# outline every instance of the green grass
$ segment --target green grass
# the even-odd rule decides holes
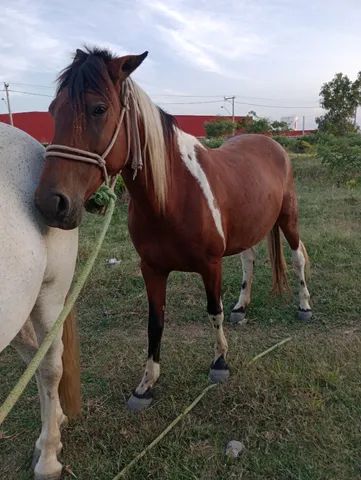
[[[300,208],[301,232],[312,262],[312,275],[308,283],[315,315],[314,321],[306,326],[296,320],[297,299],[294,281],[294,295],[283,300],[270,295],[271,274],[264,243],[258,247],[254,286],[248,324],[242,328],[225,327],[230,349],[231,379],[227,384],[211,391],[181,424],[131,470],[129,479],[184,480],[198,479],[207,480],[245,479],[250,480],[348,480],[361,478],[361,342],[360,338],[361,226],[361,192],[336,187],[316,159],[298,156],[294,160]],[[165,428],[207,385],[208,368],[212,358],[213,340],[205,309],[205,297],[200,279],[196,275],[172,273],[168,287],[167,320],[162,348],[161,379],[155,390],[156,401],[149,410],[135,416],[126,409],[126,399],[141,377],[146,356],[147,302],[137,256],[130,242],[126,224],[126,207],[119,206],[97,264],[78,304],[78,314],[82,354],[83,418],[64,429],[62,462],[71,468],[78,479],[110,479]],[[33,478],[30,466],[31,453],[40,428],[38,400],[34,382],[28,389],[4,425],[0,434],[0,479],[23,480]],[[224,259],[223,299],[227,316],[238,295],[241,275],[239,257]],[[10,348],[1,354],[1,374],[0,399],[4,398],[24,367]],[[81,230],[80,261],[87,257],[102,220],[89,215]],[[244,441],[247,451],[233,462],[224,456],[225,445],[232,439]],[[251,366],[246,366],[249,359],[290,334],[293,340]],[[115,256],[123,261],[118,267],[108,267],[104,260]]]

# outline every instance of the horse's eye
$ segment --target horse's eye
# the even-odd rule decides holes
[[[92,113],[93,116],[100,116],[104,114],[107,110],[107,107],[104,105],[98,105],[93,108]]]

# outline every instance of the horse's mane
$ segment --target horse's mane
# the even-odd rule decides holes
[[[153,181],[154,191],[160,207],[164,207],[168,186],[168,169],[169,163],[174,154],[176,119],[154,104],[149,97],[132,79],[128,78],[126,82],[131,96],[144,129],[145,139],[143,147],[145,168],[150,169],[151,177]],[[64,69],[58,77],[57,94],[67,87],[70,100],[79,119],[85,120],[85,91],[92,91],[102,96],[105,100],[110,101],[109,85],[110,79],[108,68],[108,63],[116,57],[107,50],[85,48],[85,51],[77,50],[72,63]]]

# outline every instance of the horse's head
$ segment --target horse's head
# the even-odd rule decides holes
[[[45,165],[35,195],[35,203],[49,226],[67,229],[75,228],[80,224],[84,204],[105,180],[121,171],[128,157],[128,141],[124,119],[126,104],[125,91],[126,79],[143,61],[147,54],[115,57],[106,51],[95,50],[91,51],[77,50],[72,63],[60,74],[57,94],[49,109],[55,121],[55,132],[52,145],[47,148]]]

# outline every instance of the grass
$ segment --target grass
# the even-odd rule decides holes
[[[231,378],[227,384],[209,392],[199,405],[156,447],[129,472],[128,479],[185,480],[224,480],[228,479],[265,480],[348,480],[361,478],[361,342],[360,338],[361,226],[361,192],[335,186],[317,160],[300,155],[293,158],[300,205],[301,232],[312,262],[312,275],[309,281],[315,315],[312,324],[302,325],[296,318],[297,301],[294,281],[294,296],[284,299],[274,298],[269,294],[271,274],[264,244],[258,247],[254,286],[248,324],[242,328],[225,327],[230,349]],[[63,431],[63,463],[69,466],[78,479],[110,479],[159,434],[207,385],[207,372],[212,356],[212,332],[208,325],[202,283],[196,275],[172,273],[168,287],[167,321],[162,348],[161,379],[155,390],[155,401],[150,409],[137,415],[128,412],[125,401],[141,377],[146,356],[147,302],[137,256],[130,242],[126,224],[126,207],[120,205],[97,264],[78,304],[78,313],[82,354],[83,417]],[[4,425],[0,437],[0,479],[23,480],[32,478],[30,463],[33,446],[39,432],[40,422],[36,388],[33,382]],[[241,274],[238,256],[224,259],[223,301],[227,315],[238,294]],[[24,366],[9,347],[1,356],[0,401],[16,381]],[[80,262],[87,257],[101,222],[99,218],[89,216],[81,229]],[[226,443],[233,439],[244,441],[246,452],[236,460],[227,459],[224,454]],[[252,357],[291,334],[293,340],[252,365],[246,366]],[[113,256],[123,260],[119,266],[108,267],[105,261]]]

